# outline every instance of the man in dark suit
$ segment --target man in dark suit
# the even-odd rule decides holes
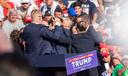
[[[71,35],[72,39],[72,51],[78,53],[85,53],[90,52],[94,50],[97,50],[97,46],[98,46],[101,41],[102,43],[102,39],[99,35],[95,30],[93,27],[93,26],[90,25],[90,18],[89,20],[88,16],[84,15],[77,17],[77,20],[81,20],[79,21],[75,21],[78,23],[73,27],[72,31],[73,29],[73,34]],[[99,76],[98,73],[98,72],[97,68],[91,68],[91,69],[83,71],[78,73],[78,76]]]
[[[38,12],[40,11],[36,11],[36,10],[32,12],[32,23],[31,23],[26,27],[24,29],[23,34],[23,38],[25,42],[26,49],[25,53],[28,55],[32,55],[32,58],[34,56],[43,54],[44,50],[44,47],[46,51],[46,48],[48,52],[52,50],[52,48],[50,42],[48,42],[48,41],[43,39],[40,35],[40,29],[44,27],[41,25],[42,17],[40,13]]]
[[[61,34],[59,34],[61,29],[62,28],[60,28],[56,26],[55,30],[53,31],[55,32],[50,32],[52,31],[48,30],[48,27],[44,25],[40,24],[42,23],[42,18],[40,17],[42,17],[39,11],[33,11],[32,14],[32,23],[31,23],[26,27],[24,28],[23,35],[23,39],[25,40],[26,46],[26,53],[33,56],[48,54],[50,54],[55,53],[55,52],[51,43],[51,39],[50,41],[49,38],[44,37],[46,36],[42,36],[47,34],[44,33],[48,33],[49,36],[56,39],[60,36],[57,36]],[[44,30],[41,34],[40,32],[42,28]]]

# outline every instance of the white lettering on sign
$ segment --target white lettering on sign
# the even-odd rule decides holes
[[[74,62],[72,62],[72,64],[74,68],[77,67],[87,64],[89,64],[91,62],[92,58],[90,57],[88,57],[88,58],[80,60],[78,60]]]

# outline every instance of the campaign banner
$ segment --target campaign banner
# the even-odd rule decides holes
[[[96,53],[96,51],[92,51],[90,52],[84,53],[74,56],[66,58],[65,59],[66,68],[67,72],[67,75],[71,75],[71,74],[79,72],[85,70],[95,67],[99,66],[98,65],[97,51]]]

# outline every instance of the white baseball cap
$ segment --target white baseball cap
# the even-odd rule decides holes
[[[21,3],[30,3],[30,0],[21,0]]]

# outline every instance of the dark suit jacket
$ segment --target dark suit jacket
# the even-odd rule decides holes
[[[72,34],[71,38],[72,36],[72,50],[77,53],[82,53],[90,51],[96,50],[96,46],[95,45],[100,43],[102,40],[102,39],[94,29],[92,26],[90,26],[87,32],[83,33],[76,34]]]
[[[32,55],[33,56],[38,55],[42,55],[46,53],[52,54],[51,53],[53,52],[53,48],[50,41],[47,39],[42,37],[40,33],[40,31],[42,28],[46,29],[46,26],[44,26],[40,24],[38,24],[30,23],[29,25],[24,28],[23,35],[23,39],[25,40],[26,44],[26,49],[25,53],[28,54]]]
[[[42,28],[41,30],[41,34],[43,38],[44,37],[48,39],[49,39],[49,42],[50,40],[54,49],[55,52],[56,50],[56,54],[63,54],[67,53],[68,48],[67,50],[68,46],[68,40],[67,42],[69,34],[69,30],[63,29],[62,27],[58,26],[56,26],[54,30],[49,30],[48,28],[46,29]]]

